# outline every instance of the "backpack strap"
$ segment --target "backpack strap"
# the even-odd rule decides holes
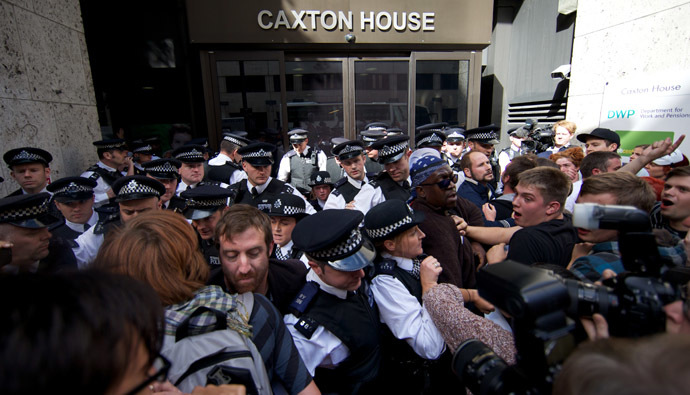
[[[252,292],[245,292],[237,295],[237,309],[239,314],[246,318],[247,322],[249,321],[249,318],[253,309],[254,297]]]
[[[216,317],[216,321],[214,325],[214,330],[222,330],[227,328],[227,313],[222,311],[203,306],[200,306],[179,325],[176,330],[175,341],[177,342],[189,336],[190,336],[189,329],[192,319],[204,313],[211,313]]]

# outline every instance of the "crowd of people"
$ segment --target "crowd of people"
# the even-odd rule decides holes
[[[331,156],[309,145],[308,131],[296,128],[287,134],[292,149],[281,155],[274,144],[250,140],[246,132],[224,132],[215,157],[204,140],[174,138],[174,149],[164,154],[152,140],[109,139],[93,142],[99,161],[81,173],[50,182],[51,153],[35,146],[8,150],[3,157],[20,189],[0,200],[0,291],[19,302],[3,305],[5,321],[0,332],[0,392],[8,394],[55,391],[95,393],[296,394],[337,393],[462,393],[466,389],[451,368],[454,351],[467,339],[480,339],[511,365],[519,359],[509,316],[495,308],[477,288],[477,272],[508,259],[525,265],[548,264],[586,283],[597,283],[625,272],[617,230],[575,228],[571,219],[577,203],[632,206],[649,217],[665,267],[687,267],[690,244],[690,166],[678,148],[684,137],[637,147],[625,166],[617,152],[621,144],[618,134],[604,127],[576,135],[575,123],[562,121],[554,126],[553,147],[534,153],[520,129],[510,130],[511,147],[495,153],[500,129],[492,125],[466,130],[441,123],[416,128],[413,151],[408,136],[379,122],[367,126],[359,140],[333,138]],[[654,377],[638,375],[602,387],[586,368],[593,354],[617,351],[611,362],[623,371],[634,348],[651,349],[648,343],[614,343],[607,347],[607,317],[596,314],[581,319],[580,328],[600,345],[583,347],[564,367],[554,386],[561,393],[599,393],[652,387]],[[679,335],[656,341],[668,349],[685,346],[690,325],[685,291],[664,307],[667,331]]]

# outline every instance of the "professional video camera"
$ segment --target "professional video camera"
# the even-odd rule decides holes
[[[486,267],[477,273],[478,290],[481,296],[511,316],[517,354],[517,365],[509,366],[488,347],[477,340],[469,340],[460,345],[453,359],[453,368],[466,386],[475,394],[501,394],[506,393],[543,394],[550,393],[554,377],[576,344],[574,333],[576,319],[598,313],[606,316],[612,336],[635,337],[665,331],[665,317],[662,306],[679,299],[679,285],[686,283],[690,277],[685,268],[672,268],[660,258],[647,213],[632,207],[589,204],[576,204],[572,223],[577,227],[592,229],[615,229],[619,231],[619,243],[623,265],[626,271],[600,285],[595,285],[562,278],[546,270],[533,268],[513,261],[506,261]]]
[[[526,151],[530,153],[540,153],[546,151],[546,149],[554,145],[554,139],[553,141],[554,133],[552,127],[554,125],[548,125],[541,127],[539,126],[537,121],[533,119],[527,119],[524,125],[518,128],[514,133],[515,136],[526,139],[522,143],[525,147]]]

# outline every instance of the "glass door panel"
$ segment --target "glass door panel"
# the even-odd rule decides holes
[[[470,60],[417,60],[416,67],[415,124],[418,126],[429,123],[444,122],[466,128],[468,117],[468,94],[470,74]]]
[[[280,83],[280,62],[276,60],[222,60],[216,62],[221,124],[221,131],[247,131],[249,139],[257,139],[261,137],[272,136],[279,138],[282,127]]]
[[[356,133],[364,129],[365,125],[372,122],[384,122],[390,126],[402,129],[404,133],[408,133],[408,112],[409,60],[354,60],[354,67],[355,131]]]
[[[308,131],[309,146],[320,148],[330,155],[331,138],[343,135],[345,117],[343,99],[343,60],[297,60],[285,62],[288,129],[302,128]]]

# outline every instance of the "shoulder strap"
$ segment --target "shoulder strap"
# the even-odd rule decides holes
[[[177,342],[189,336],[189,328],[192,319],[204,313],[211,313],[215,316],[216,320],[214,326],[214,330],[221,330],[227,328],[227,313],[223,312],[219,310],[210,308],[205,306],[200,306],[179,325],[176,330],[175,341]]]
[[[248,322],[253,309],[254,297],[252,292],[245,292],[237,295],[237,307],[238,311],[242,316],[246,317]]]

